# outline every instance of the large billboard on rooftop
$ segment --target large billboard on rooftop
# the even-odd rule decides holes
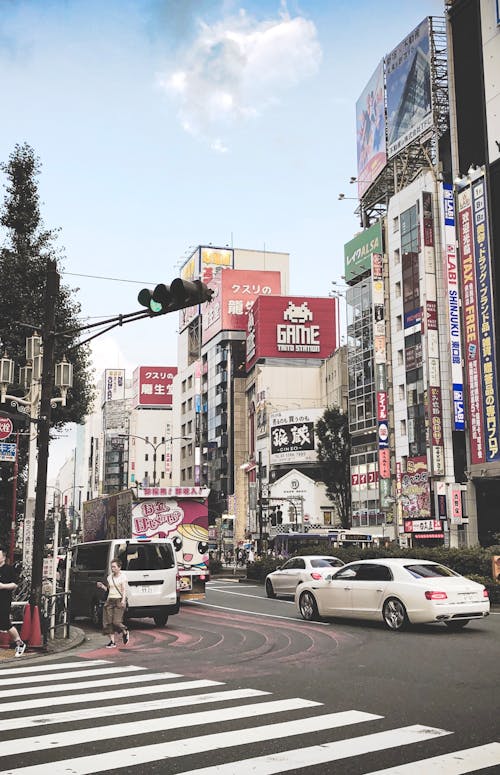
[[[430,32],[429,18],[427,17],[395,48],[385,58],[386,80],[388,139],[388,157],[392,157],[433,126],[431,87]]]
[[[358,194],[360,198],[385,167],[387,161],[385,115],[384,84],[384,64],[383,59],[378,65],[356,104],[357,161],[358,179]]]

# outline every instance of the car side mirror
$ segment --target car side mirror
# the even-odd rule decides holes
[[[331,582],[333,578],[333,574],[328,574],[324,577],[325,581]]]

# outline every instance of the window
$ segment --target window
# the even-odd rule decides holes
[[[165,472],[163,471],[161,471],[160,477],[161,479],[165,479]]]
[[[393,232],[395,233],[399,231],[399,216],[398,216],[393,219]]]
[[[398,396],[399,400],[404,400],[405,398],[405,386],[404,384],[400,384],[398,387]]]
[[[397,364],[399,365],[403,365],[404,361],[404,354],[402,349],[397,351]]]
[[[416,578],[432,578],[441,577],[458,576],[459,574],[444,566],[438,564],[428,563],[430,564],[408,565],[404,567],[410,574]]]
[[[107,564],[109,543],[104,544],[82,545],[77,547],[76,551],[76,555],[73,562],[75,570],[88,571],[102,571],[107,572]]]
[[[401,296],[401,283],[402,282],[398,281],[395,284],[395,294],[396,298],[400,298]]]
[[[401,260],[400,255],[400,250],[398,247],[394,252],[394,263],[395,265],[399,265]]]
[[[400,422],[400,435],[402,436],[406,436],[407,434],[406,420],[404,419],[403,418]]]
[[[397,331],[401,331],[403,327],[402,322],[402,315],[398,315],[396,318],[396,329]]]
[[[145,453],[144,458],[145,461],[147,462],[149,460],[149,456],[148,453]]]

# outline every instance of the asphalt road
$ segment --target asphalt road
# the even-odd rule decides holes
[[[317,775],[382,775],[457,775],[471,772],[500,773],[499,672],[500,613],[453,634],[442,625],[419,626],[402,633],[388,632],[382,625],[335,620],[310,624],[299,618],[291,600],[267,600],[262,586],[217,580],[210,583],[206,601],[184,605],[162,630],[145,620],[132,624],[130,645],[111,652],[103,648],[105,639],[85,624],[89,641],[63,658],[46,662],[41,672],[29,674],[16,664],[11,675],[0,670],[0,774],[35,775],[94,772],[183,773],[202,775],[234,775],[313,772]],[[5,732],[3,720],[14,718],[18,728]],[[30,696],[29,700],[20,699],[19,677]]]

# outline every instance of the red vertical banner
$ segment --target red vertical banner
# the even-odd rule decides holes
[[[471,464],[483,463],[485,459],[484,429],[482,407],[482,393],[480,367],[479,338],[476,284],[471,199],[471,190],[469,186],[458,194],[459,222],[459,242],[461,258],[461,274],[463,294],[462,314],[463,318],[465,367],[467,383],[467,409],[471,458]]]

